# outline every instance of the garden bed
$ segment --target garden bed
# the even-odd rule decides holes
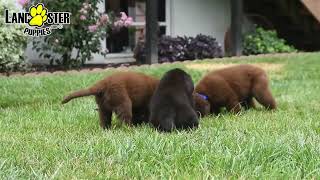
[[[134,62],[129,62],[131,63],[123,63],[115,64],[117,63],[107,64],[94,64],[86,65],[82,67],[69,70],[64,70],[64,69],[60,67],[50,66],[36,66],[32,67],[30,71],[24,72],[18,72],[0,73],[0,76],[25,76],[44,75],[57,74],[72,73],[95,72],[99,72],[104,71],[109,69],[122,68],[133,67],[144,66],[151,66],[149,65],[148,64],[142,65],[138,65],[138,64]],[[207,60],[192,60],[180,61],[172,62],[171,64],[184,63],[197,62],[218,61],[222,62],[230,60],[253,60],[257,58],[274,57],[284,57],[288,56],[293,57],[297,55],[298,54],[310,54],[308,53],[283,53],[279,54],[271,54],[253,55],[247,56],[233,57],[219,58]],[[210,69],[210,67],[204,67],[207,65],[203,64],[201,65],[197,65],[189,66],[195,68],[196,66],[206,69]],[[152,66],[157,66],[162,64],[153,64]],[[164,64],[169,64],[171,63],[161,63]]]

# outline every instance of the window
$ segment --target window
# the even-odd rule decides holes
[[[113,32],[108,36],[106,41],[107,43],[107,47],[111,53],[131,53],[135,46],[138,40],[144,38],[145,16],[146,0],[106,0],[106,11],[112,11],[118,15],[121,11],[125,12],[133,18],[134,22],[132,28],[125,28],[117,32]],[[158,18],[160,27],[159,31],[159,35],[169,34],[167,32],[166,0],[159,0],[158,9]]]

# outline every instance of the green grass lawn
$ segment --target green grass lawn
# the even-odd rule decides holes
[[[167,178],[182,179],[201,179],[214,177],[233,178],[308,178],[320,179],[320,53],[272,57],[263,57],[238,60],[228,59],[221,61],[204,61],[191,63],[206,67],[210,65],[217,66],[222,63],[263,63],[280,68],[268,70],[271,82],[272,91],[278,103],[278,110],[274,112],[266,111],[260,106],[254,110],[244,111],[237,116],[226,113],[201,119],[200,128],[189,132],[175,132],[168,134],[158,133],[147,125],[129,128],[114,119],[112,129],[104,131],[99,127],[98,116],[95,110],[96,106],[93,97],[77,99],[63,106],[59,104],[63,96],[70,91],[88,86],[112,72],[73,74],[26,77],[0,77],[0,179],[46,179],[50,178],[67,179],[98,179],[111,178],[115,179],[130,178],[141,179],[145,177],[149,179]],[[165,71],[175,67],[182,67],[191,75],[196,83],[206,71],[205,69],[189,68],[187,63],[135,68],[133,70],[160,77]]]

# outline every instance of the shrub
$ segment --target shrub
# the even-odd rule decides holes
[[[257,28],[252,32],[248,34],[244,37],[244,48],[243,53],[246,55],[254,54],[252,55],[260,54],[277,53],[292,52],[296,52],[297,50],[292,46],[286,44],[285,40],[278,37],[276,31],[268,30],[263,30],[265,29],[258,27],[260,28]]]
[[[168,62],[179,61],[189,59],[188,56],[188,51],[187,47],[188,43],[188,38],[186,37],[178,37],[174,38],[169,36],[163,36],[163,37],[159,39],[158,48],[159,63]]]
[[[190,38],[190,40],[188,43],[188,50],[190,53],[191,59],[202,59],[218,57],[222,57],[223,55],[221,46],[216,40],[216,39],[210,36],[199,34],[194,38]]]
[[[163,36],[159,39],[158,48],[158,53],[159,63],[168,62],[199,59],[222,57],[222,51],[221,47],[215,39],[209,36],[200,34],[195,37],[186,37],[188,36],[180,37]],[[145,63],[146,52],[145,51],[145,42],[139,42],[136,47],[134,55],[138,63]]]
[[[52,31],[51,35],[41,38],[34,38],[33,45],[33,49],[40,53],[40,57],[50,60],[50,64],[56,64],[65,68],[69,68],[82,65],[87,61],[92,60],[92,53],[98,53],[104,55],[108,53],[108,49],[102,49],[100,40],[106,37],[108,32],[112,31],[116,31],[124,27],[129,27],[132,23],[132,18],[128,16],[123,12],[116,16],[110,12],[107,14],[99,13],[97,4],[101,2],[101,0],[79,0],[57,1],[45,0],[41,2],[45,4],[45,6],[49,8],[49,11],[64,12],[71,12],[71,23],[68,25],[64,25],[63,29]],[[41,1],[36,0],[22,5],[28,10],[29,6],[40,2]],[[76,52],[73,55],[72,52]]]
[[[23,31],[23,27],[20,25],[15,25],[11,24],[9,25],[5,24],[4,13],[5,15],[5,9],[9,9],[10,11],[14,11],[14,5],[10,4],[9,2],[4,0],[0,0],[0,72],[9,72],[23,69],[24,68],[26,64],[24,60],[23,54],[27,44],[27,38],[24,36]]]

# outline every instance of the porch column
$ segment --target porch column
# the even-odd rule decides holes
[[[238,56],[242,55],[242,31],[243,13],[243,0],[231,0],[231,52],[233,56]]]
[[[157,4],[158,6],[158,0],[146,0],[146,62],[147,64],[151,64],[158,63],[158,10]]]

